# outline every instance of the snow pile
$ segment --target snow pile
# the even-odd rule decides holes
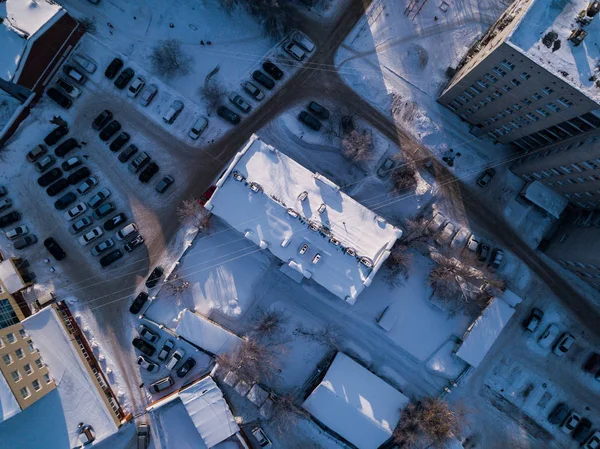
[[[3,374],[0,371],[0,422],[3,422],[16,415],[21,411],[20,407],[15,398]]]
[[[304,408],[323,424],[360,449],[375,449],[385,442],[391,435],[399,420],[401,410],[408,404],[409,399],[401,393],[357,363],[342,353],[338,353],[323,379],[303,404]]]
[[[217,184],[217,189],[205,207],[214,214],[222,218],[261,248],[270,250],[273,254],[306,277],[311,278],[337,296],[353,304],[364,287],[370,285],[372,278],[389,254],[389,250],[401,235],[400,231],[341,191],[337,185],[318,173],[313,173],[276,149],[263,143],[255,134],[234,158],[231,164]]]
[[[236,349],[242,343],[242,339],[215,323],[185,308],[182,312],[180,321],[175,330],[177,334],[188,341],[209,352],[216,355],[221,355],[230,353]]]

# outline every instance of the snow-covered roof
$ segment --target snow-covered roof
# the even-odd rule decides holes
[[[0,280],[8,292],[12,294],[21,290],[26,287],[21,278],[17,272],[13,263],[10,259],[4,259],[0,264]]]
[[[538,181],[534,181],[527,184],[523,189],[521,193],[525,198],[548,213],[558,219],[568,204],[568,199]]]
[[[262,248],[268,248],[273,254],[306,277],[311,278],[339,297],[353,304],[364,287],[370,285],[373,276],[387,257],[392,246],[401,235],[400,231],[341,191],[339,187],[322,175],[310,171],[292,159],[253,135],[244,147],[234,158],[231,164],[217,184],[217,188],[206,207]],[[303,254],[298,253],[303,244],[307,244],[309,249]],[[358,261],[363,257],[367,259],[370,267]],[[244,176],[241,182],[235,179],[233,174]],[[317,253],[321,256],[317,263],[312,263]]]
[[[575,87],[596,102],[600,101],[600,88],[595,87],[595,82],[589,78],[598,73],[597,66],[597,54],[600,43],[600,17],[595,17],[590,24],[582,28],[589,33],[578,47],[567,40],[572,31],[582,27],[575,20],[576,15],[588,6],[590,0],[522,0],[531,2],[527,10],[520,18],[506,42],[513,47],[561,79],[566,79]],[[549,48],[541,42],[548,32],[553,32],[557,34],[560,41],[560,48],[556,49],[553,42]],[[569,73],[566,78],[561,72]]]
[[[360,449],[376,449],[389,438],[399,421],[401,410],[410,402],[407,397],[341,352],[338,352],[323,379],[303,404],[304,408],[323,424]]]
[[[0,45],[2,49],[0,53],[0,77],[6,80],[12,80],[17,70],[29,38],[35,34],[51,20],[61,9],[60,5],[44,0],[8,0],[0,3]]]
[[[70,337],[53,307],[47,307],[22,321],[23,327],[35,344],[48,368],[50,374],[56,383],[62,409],[55,410],[59,417],[62,412],[61,420],[68,423],[76,422],[68,429],[72,441],[76,441],[78,437],[77,421],[92,425],[96,434],[96,439],[100,440],[118,431],[111,412],[101,397],[99,389],[85,366]],[[30,422],[33,429],[38,425],[34,422]],[[41,415],[39,419],[49,419]],[[36,404],[29,408],[35,408]]]
[[[239,427],[236,423],[222,392],[210,376],[206,377],[184,389],[179,392],[179,396],[195,426],[207,447],[211,448],[229,437],[239,431]]]
[[[178,335],[201,348],[215,355],[221,355],[230,353],[236,349],[242,342],[241,338],[215,323],[193,312],[188,309],[184,309],[181,314],[181,318],[175,330]]]
[[[0,373],[0,422],[3,422],[14,416],[19,413],[21,409],[8,384],[1,371]]]
[[[515,312],[514,309],[501,299],[496,297],[492,299],[481,315],[471,326],[467,333],[463,338],[463,342],[456,354],[460,358],[473,367],[477,367],[481,362],[489,351],[507,323]]]

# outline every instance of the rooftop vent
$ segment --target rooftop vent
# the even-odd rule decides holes
[[[238,172],[236,171],[234,172],[233,173],[233,177],[236,181],[241,182],[243,182],[245,179],[245,177]]]
[[[331,244],[335,246],[339,246],[340,245],[340,241],[333,237],[331,237],[329,241],[330,241]]]
[[[542,38],[542,42],[547,48],[551,48],[554,43],[558,38],[558,34],[554,31],[550,31]]]
[[[288,208],[287,211],[288,214],[294,218],[298,218],[299,217],[299,213],[294,210],[295,209]]]
[[[345,253],[350,256],[353,257],[357,256],[356,255],[356,250],[350,247],[348,247],[345,249]]]
[[[320,214],[324,213],[326,209],[326,205],[323,203],[319,206],[318,211],[319,215]]]
[[[369,268],[373,268],[373,264],[372,260],[367,257],[364,256],[359,259],[359,260],[362,264]]]
[[[309,229],[315,232],[316,232],[320,231],[321,227],[316,223],[314,222],[310,222],[309,227]]]
[[[586,31],[580,28],[581,29],[574,30],[571,34],[568,39],[570,41],[575,45],[573,46],[579,46],[583,41],[587,35]]]
[[[304,191],[298,196],[298,200],[302,202],[303,201],[307,198],[308,194],[308,192],[307,191]]]
[[[591,18],[593,17],[600,12],[600,1],[592,1],[588,6],[586,11],[586,15]]]
[[[251,182],[249,186],[251,191],[252,190],[255,193],[259,193],[262,189],[262,188],[259,184],[255,182]]]

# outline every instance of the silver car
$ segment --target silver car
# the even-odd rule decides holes
[[[148,106],[151,102],[157,93],[158,89],[156,85],[154,84],[150,84],[144,89],[140,97],[140,103],[144,106]]]
[[[251,107],[249,103],[242,97],[238,94],[234,92],[230,94],[229,98],[230,102],[234,104],[237,108],[241,110],[242,112],[247,113],[251,110]]]
[[[91,249],[91,254],[95,256],[99,255],[108,249],[114,246],[114,241],[110,238],[98,244]]]
[[[201,117],[196,121],[194,125],[191,129],[189,133],[190,137],[195,140],[199,138],[199,137],[206,128],[208,125],[208,119],[204,117]]]
[[[128,88],[127,95],[131,98],[135,98],[144,87],[145,85],[145,81],[143,77],[137,77],[131,84]]]

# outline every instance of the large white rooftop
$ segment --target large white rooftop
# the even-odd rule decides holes
[[[233,352],[242,343],[242,339],[236,335],[215,323],[187,309],[183,309],[180,320],[176,328],[175,332],[183,338],[201,348],[215,355],[222,355]]]
[[[13,263],[10,259],[4,259],[0,264],[0,280],[8,292],[12,294],[25,288],[25,285],[17,272]]]
[[[268,248],[273,254],[306,277],[311,278],[337,296],[353,304],[362,290],[371,283],[373,277],[389,254],[389,251],[402,232],[341,191],[339,187],[323,176],[310,171],[292,159],[253,135],[244,147],[236,156],[217,184],[217,188],[206,207],[263,249]],[[304,254],[300,254],[299,250],[305,243],[308,248]],[[312,263],[318,253],[321,259],[316,263]],[[241,182],[235,179],[234,174],[241,175]]]
[[[328,428],[340,435],[359,449],[376,449],[388,439],[399,422],[401,411],[408,403],[409,399],[400,392],[341,352],[338,352],[321,382],[304,402],[303,407]]]
[[[14,396],[3,374],[0,371],[0,423],[7,420],[12,417],[19,413],[21,409]]]
[[[523,2],[531,1],[527,10],[520,18],[506,42],[559,78],[568,80],[571,84],[596,102],[600,101],[600,90],[590,78],[593,74],[597,74],[598,50],[600,43],[600,15],[596,16],[591,23],[583,28],[588,33],[583,42],[577,47],[567,40],[572,31],[582,27],[575,20],[577,14],[588,6],[590,0],[517,0]],[[542,38],[551,31],[556,33],[560,41],[560,48],[556,50],[552,44],[550,49],[542,43]],[[569,75],[564,76],[563,71]]]

